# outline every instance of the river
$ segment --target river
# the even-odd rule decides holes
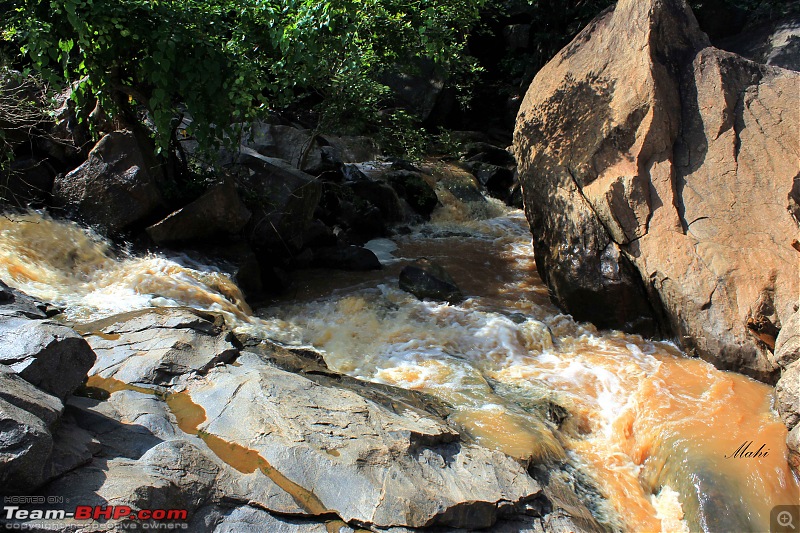
[[[297,272],[294,292],[252,311],[223,269],[182,256],[138,255],[119,249],[85,228],[35,213],[0,218],[0,280],[64,309],[65,320],[78,323],[144,307],[187,305],[224,314],[232,327],[289,345],[312,346],[322,352],[330,368],[366,380],[426,391],[454,408],[453,420],[482,444],[529,462],[565,461],[595,488],[586,505],[611,529],[630,531],[768,531],[771,507],[800,502],[800,488],[787,463],[786,429],[773,409],[773,388],[741,375],[720,371],[700,360],[685,357],[675,345],[612,331],[601,331],[561,313],[551,303],[534,265],[529,232],[522,213],[491,202],[470,209],[450,203],[436,212],[431,223],[413,228],[410,234],[369,243],[386,268],[369,274],[312,270]],[[443,264],[468,297],[458,306],[420,300],[398,289],[397,276],[403,265],[422,256]],[[736,451],[749,443],[747,452],[761,451],[758,457],[742,457]]]

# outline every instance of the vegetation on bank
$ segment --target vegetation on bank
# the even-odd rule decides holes
[[[73,96],[79,109],[93,111],[96,98],[102,109],[129,123],[141,122],[145,110],[161,150],[175,142],[183,115],[193,119],[186,132],[205,146],[212,146],[226,136],[236,136],[233,126],[260,117],[266,110],[301,104],[318,113],[320,128],[369,126],[381,120],[377,112],[387,106],[387,88],[379,81],[388,69],[412,69],[422,57],[449,73],[467,73],[474,67],[463,47],[469,30],[477,21],[485,0],[432,0],[413,3],[397,0],[169,0],[82,0],[16,1],[3,33],[6,54],[14,56],[13,61],[56,85],[74,84]]]
[[[414,73],[424,64],[430,64],[450,86],[460,89],[459,103],[468,107],[470,83],[527,85],[537,69],[547,61],[593,17],[614,1],[610,0],[326,0],[12,0],[4,4],[0,56],[8,66],[36,76],[57,88],[70,87],[78,119],[98,122],[108,116],[122,124],[147,128],[160,151],[170,151],[180,136],[193,135],[203,147],[214,149],[223,138],[236,142],[237,125],[259,118],[270,110],[290,109],[296,113],[311,113],[318,130],[387,134],[387,144],[402,152],[424,142],[414,110],[399,108],[386,82],[388,73]],[[720,10],[745,16],[751,22],[799,11],[798,3],[781,0],[695,0],[692,5],[698,11]],[[492,21],[512,21],[522,11],[531,26],[530,46],[523,50],[486,54],[481,36],[496,30]]]

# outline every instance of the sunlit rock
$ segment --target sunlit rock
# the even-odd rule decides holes
[[[799,73],[752,62],[710,46],[684,0],[620,0],[615,9],[602,14],[540,71],[527,93],[516,124],[515,145],[527,215],[533,231],[537,267],[557,303],[580,320],[592,321],[600,327],[674,336],[688,350],[724,369],[735,370],[771,383],[777,377],[769,359],[776,332],[796,310],[798,294],[797,253],[790,244],[798,229],[788,210],[800,152],[797,125]]]

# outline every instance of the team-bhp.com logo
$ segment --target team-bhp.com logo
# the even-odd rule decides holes
[[[5,518],[9,520],[54,520],[71,518],[77,520],[120,520],[124,519],[141,520],[169,521],[186,520],[188,515],[187,510],[170,509],[134,510],[128,506],[77,506],[74,512],[67,512],[63,510],[54,510],[24,509],[14,506],[4,506]]]
[[[58,528],[66,522],[84,521],[88,523],[95,522],[116,521],[126,529],[172,530],[179,529],[187,529],[188,510],[184,509],[134,509],[129,506],[90,506],[80,505],[75,507],[74,511],[68,511],[64,509],[52,509],[34,508],[38,505],[46,502],[20,502],[16,505],[11,505],[7,503],[3,506],[2,521],[6,530],[49,529]],[[27,504],[24,509],[20,504]],[[50,504],[63,502],[48,502]]]

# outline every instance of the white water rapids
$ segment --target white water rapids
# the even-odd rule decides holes
[[[685,358],[674,345],[579,324],[552,307],[533,263],[530,236],[522,213],[490,203],[468,209],[440,208],[431,223],[406,236],[369,243],[388,268],[375,273],[298,272],[296,293],[252,314],[235,284],[221,270],[181,258],[152,255],[142,257],[115,250],[108,242],[84,228],[35,213],[0,218],[0,280],[62,308],[67,319],[78,323],[144,307],[185,305],[222,313],[232,327],[289,345],[312,346],[321,351],[330,368],[363,379],[429,392],[454,408],[454,419],[482,443],[523,460],[565,459],[592,479],[604,500],[591,503],[599,518],[613,527],[633,531],[684,531],[697,528],[697,515],[709,506],[697,491],[698,472],[709,473],[712,484],[740,509],[745,521],[755,529],[767,529],[772,506],[799,502],[798,483],[786,464],[786,429],[772,410],[772,389],[745,377],[717,370],[702,361]],[[424,256],[442,263],[469,298],[459,306],[419,300],[397,287],[397,271],[409,260]],[[767,443],[771,455],[762,461],[739,461],[724,458],[747,439]],[[555,405],[565,413],[559,428],[542,415]]]

